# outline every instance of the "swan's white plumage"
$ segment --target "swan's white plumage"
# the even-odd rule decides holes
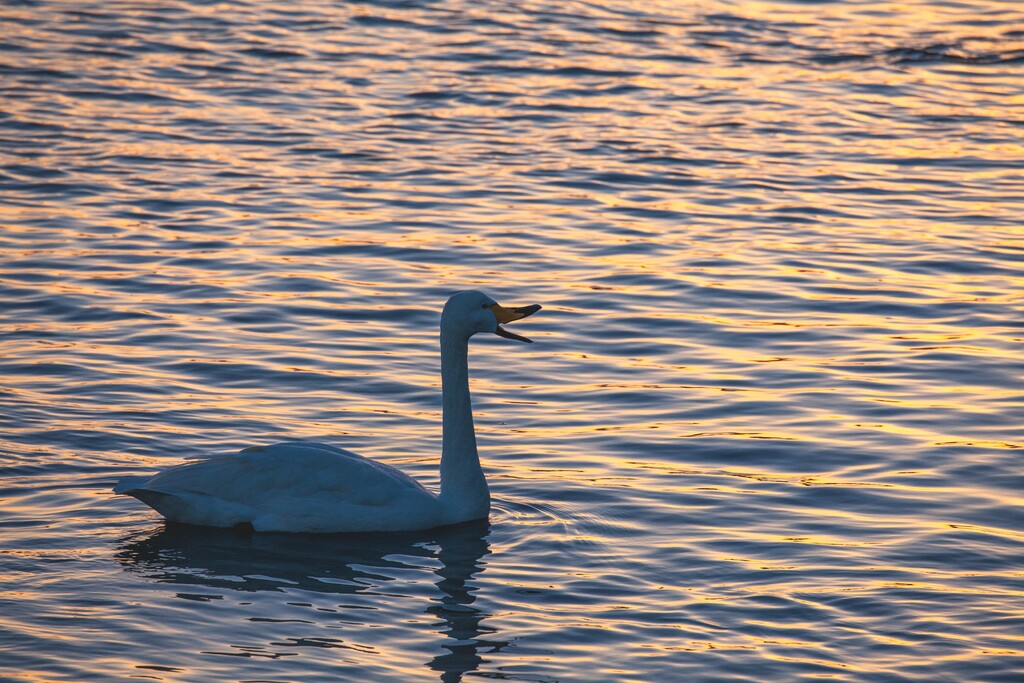
[[[437,497],[416,481],[401,471],[340,448],[310,442],[288,442],[265,447],[253,447],[233,455],[191,462],[176,466],[148,478],[126,478],[114,491],[134,495],[173,521],[202,525],[228,527],[249,522],[257,531],[380,531],[398,529],[430,528],[444,523]]]
[[[441,334],[444,419],[441,494],[435,494],[401,471],[334,446],[299,441],[245,449],[238,454],[184,463],[148,477],[124,477],[114,488],[114,492],[134,496],[172,521],[224,528],[248,523],[257,531],[339,532],[358,531],[404,531],[430,528],[486,517],[490,498],[476,452],[466,366],[466,346],[471,335],[483,331],[506,333],[497,324],[527,316],[539,308],[503,309],[480,292],[462,292],[449,299],[442,317]]]

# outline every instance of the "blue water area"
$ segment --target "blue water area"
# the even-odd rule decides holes
[[[879,2],[463,2],[36,2],[0,6],[0,679],[15,681],[529,681],[535,683],[697,681],[1013,682],[1024,680],[1022,288],[1024,188],[1021,172],[1024,9],[998,0]],[[395,466],[435,489],[442,441],[438,315],[452,291],[481,289],[503,304],[545,307],[516,326],[534,345],[478,334],[469,355],[477,441],[493,499],[489,521],[404,534],[248,534],[167,524],[151,509],[110,489],[119,478],[284,440],[317,440]]]

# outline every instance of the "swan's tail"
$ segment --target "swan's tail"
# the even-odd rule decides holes
[[[149,476],[128,476],[123,478],[113,487],[113,491],[118,494],[132,495],[132,491],[143,488],[150,478]]]
[[[224,500],[202,493],[174,489],[160,490],[149,487],[150,477],[144,476],[130,476],[122,479],[114,486],[113,492],[134,497],[172,521],[198,525],[221,527],[233,527],[239,524],[252,522],[255,512],[251,506]]]
[[[118,494],[128,495],[136,498],[169,519],[176,519],[181,510],[184,506],[179,497],[167,492],[146,487],[151,477],[145,476],[129,476],[123,478],[113,487],[113,491]]]

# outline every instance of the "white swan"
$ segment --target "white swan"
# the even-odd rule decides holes
[[[238,454],[182,464],[151,476],[125,476],[113,489],[115,493],[132,495],[172,521],[216,527],[235,527],[248,531],[322,532],[412,531],[487,518],[491,500],[477,451],[468,380],[468,343],[471,336],[483,331],[526,342],[531,340],[503,329],[500,325],[532,315],[540,305],[505,309],[481,292],[471,291],[454,294],[445,305],[440,322],[443,428],[439,494],[432,493],[402,471],[333,446],[302,441],[247,448]]]

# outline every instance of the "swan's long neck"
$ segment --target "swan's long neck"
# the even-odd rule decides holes
[[[468,367],[468,338],[460,335],[446,333],[442,328],[441,341],[441,363],[443,418],[443,436],[440,469],[441,490],[440,499],[457,518],[452,521],[463,521],[487,517],[489,510],[490,500],[488,487],[480,464],[476,443],[469,386]]]

